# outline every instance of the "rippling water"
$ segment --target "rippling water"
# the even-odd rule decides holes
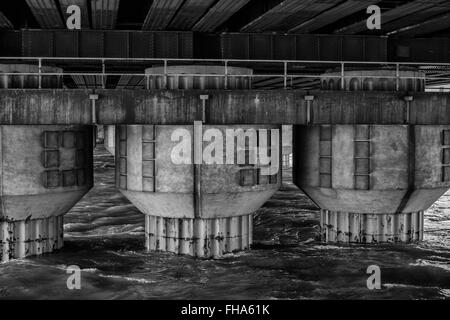
[[[114,189],[114,159],[102,148],[98,148],[95,155],[96,187],[65,217],[65,246],[61,251],[44,256],[15,261],[0,265],[0,298],[51,299],[326,299],[450,299],[450,193],[442,197],[425,215],[425,243],[409,245],[325,245],[317,241],[319,226],[319,214],[313,204],[290,183],[285,183],[284,187],[255,214],[254,243],[253,251],[230,255],[218,260],[203,260],[163,253],[147,253],[144,249],[144,219],[142,214]],[[81,290],[69,291],[66,285],[66,268],[70,265],[79,265],[82,269]],[[366,286],[366,270],[369,265],[381,266],[382,290],[369,291]]]

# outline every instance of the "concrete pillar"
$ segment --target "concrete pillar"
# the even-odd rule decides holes
[[[213,129],[216,134],[223,137],[223,161],[226,162],[226,151],[227,131],[242,129],[246,133],[255,133],[255,137],[259,136],[257,143],[263,146],[261,138],[265,133],[268,141],[268,148],[280,166],[280,156],[281,152],[279,126],[221,126],[201,125],[201,121],[191,125],[132,125],[116,127],[116,182],[119,189],[132,203],[146,215],[145,222],[146,246],[148,250],[156,250],[207,258],[221,256],[226,253],[248,249],[252,242],[252,213],[261,207],[279,188],[281,181],[281,169],[270,175],[262,173],[267,168],[259,163],[250,164],[251,144],[247,141],[243,150],[246,162],[238,165],[236,160],[238,152],[236,146],[232,150],[233,164],[217,164],[195,163],[194,156],[198,147],[200,155],[212,142],[201,142],[203,135]],[[167,82],[159,76],[149,76],[149,87],[161,89],[168,86],[172,89],[218,89],[224,87],[223,67],[188,66],[168,68]],[[174,148],[180,143],[181,139],[173,139],[173,134],[178,131],[186,133],[192,139],[187,143],[192,147],[192,151],[188,156],[187,163],[179,164],[173,161]],[[249,88],[249,80],[237,77],[228,83],[236,88]],[[251,73],[248,69],[230,68],[229,73],[237,75]],[[182,73],[217,74],[216,77],[199,76],[195,77],[184,76]],[[271,130],[278,132],[278,141],[272,141]],[[148,74],[159,74],[161,69],[147,69]]]
[[[95,125],[96,133],[96,144],[104,144],[105,138],[105,126],[101,125],[97,125],[96,127]]]
[[[293,126],[283,125],[282,128],[282,165],[283,169],[290,170],[292,167],[292,138]]]
[[[71,209],[89,190],[93,185],[92,172],[92,126],[33,125],[0,125],[0,254],[2,262],[17,258],[48,253],[63,246],[63,215]],[[0,76],[3,88],[37,88],[39,82],[32,75],[30,80],[25,76],[16,76],[10,77],[3,73],[16,72],[37,72],[36,66],[16,65],[0,65]],[[41,86],[49,88],[61,85],[61,76],[51,76],[41,78]],[[47,72],[59,72],[59,68],[45,68]]]
[[[107,151],[113,155],[115,155],[115,128],[117,128],[113,125],[107,125],[109,126],[104,126],[104,145]]]
[[[450,126],[413,125],[330,125],[296,126],[294,130],[294,181],[321,209],[322,240],[329,242],[362,242],[367,243],[419,241],[423,239],[423,213],[440,197],[450,188]],[[413,97],[414,92],[424,90],[424,82],[419,79],[395,79],[395,71],[387,70],[377,71],[357,71],[345,73],[356,77],[346,79],[344,90],[393,90],[397,87]],[[333,88],[337,90],[343,86],[329,83],[337,79],[328,76],[337,74],[323,75],[322,82],[325,89]],[[401,71],[400,77],[424,77],[419,73],[413,71]]]

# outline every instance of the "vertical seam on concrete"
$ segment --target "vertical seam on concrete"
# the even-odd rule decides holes
[[[202,155],[201,153],[203,149],[203,145],[202,138],[203,135],[202,122],[196,121],[194,123],[194,136],[193,140],[194,146],[194,170],[193,174],[194,190],[194,218],[202,218],[202,213],[201,182],[201,178]],[[201,149],[197,151],[198,145],[201,145]],[[197,164],[200,159],[201,163]],[[200,134],[199,138],[196,134]],[[197,131],[199,128],[199,132]]]
[[[396,214],[400,214],[405,208],[415,188],[415,149],[416,145],[415,136],[415,125],[407,125],[408,149],[408,157],[407,161],[408,165],[408,187],[407,191],[400,204],[396,211]]]
[[[0,158],[1,164],[0,171],[1,169],[0,176],[0,180],[1,178],[0,185],[0,198],[2,209],[2,213],[4,217],[8,217],[7,216],[5,208],[3,192],[4,191],[3,176],[4,178],[3,161],[3,126],[0,126],[0,154],[1,160]]]

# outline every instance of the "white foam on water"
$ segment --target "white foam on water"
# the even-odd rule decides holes
[[[417,259],[415,263],[411,263],[408,265],[415,266],[424,266],[437,267],[445,270],[450,272],[450,264],[446,263],[448,262],[443,262],[441,263],[436,261],[432,261],[424,259]]]
[[[156,281],[148,280],[149,279],[137,278],[130,277],[115,275],[111,275],[99,274],[99,276],[105,278],[109,278],[118,280],[122,280],[139,283],[142,284],[152,284],[156,283]]]

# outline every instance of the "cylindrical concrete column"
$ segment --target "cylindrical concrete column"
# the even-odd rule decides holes
[[[0,251],[1,261],[46,253],[63,247],[63,215],[67,212],[89,191],[93,183],[92,149],[93,139],[92,126],[36,125],[0,125],[0,134]],[[15,65],[13,66],[0,66],[0,76],[6,87],[25,88],[37,88],[39,83],[22,76],[15,80],[1,73],[35,69],[34,66]],[[42,87],[56,87],[62,84],[58,75],[41,80]],[[57,68],[47,68],[46,72],[59,72]]]
[[[235,67],[213,66],[191,65],[193,66],[170,66],[165,69],[162,67],[156,67],[147,69],[148,78],[147,89],[183,89],[187,90],[192,89],[216,89],[221,90],[226,89],[249,89],[251,86],[251,79],[249,76],[253,73],[251,69]],[[164,74],[166,70],[166,75]]]
[[[367,243],[420,241],[423,237],[423,214],[450,186],[450,126],[374,125],[330,125],[296,126],[294,133],[294,181],[321,209],[322,240],[330,242],[362,242]],[[409,81],[396,78],[382,78],[394,74],[389,70],[380,71],[349,71],[346,75],[354,75],[354,78],[346,78],[345,90],[381,90],[393,89],[399,84],[400,90],[411,92],[424,90],[423,74],[412,71],[401,71],[400,77],[416,77]],[[330,86],[330,82],[333,78],[327,74],[322,77],[323,86],[338,90],[343,88]],[[363,83],[370,84],[366,88]]]
[[[191,125],[134,125],[116,127],[116,180],[118,189],[138,208],[146,215],[145,228],[147,249],[171,252],[199,257],[219,257],[227,253],[248,249],[252,242],[252,213],[258,209],[276,192],[281,182],[281,170],[267,170],[272,166],[281,167],[280,158],[281,151],[280,142],[280,126],[220,126],[202,125],[201,121]],[[167,79],[151,75],[161,73],[161,68],[148,70],[150,87],[159,89],[168,87],[172,89],[218,89],[224,87],[224,67],[194,66],[169,67]],[[251,158],[259,149],[272,159],[270,163],[252,162]],[[249,86],[248,79],[237,77],[231,82],[237,88],[243,89]],[[198,150],[201,155],[212,155],[216,161],[210,163],[205,160],[195,161],[195,155]],[[234,75],[251,74],[251,70],[238,68],[229,68],[228,72]],[[173,160],[180,154],[180,146],[184,146],[182,163]],[[208,79],[205,74],[218,74]],[[194,73],[200,76],[187,76]]]

